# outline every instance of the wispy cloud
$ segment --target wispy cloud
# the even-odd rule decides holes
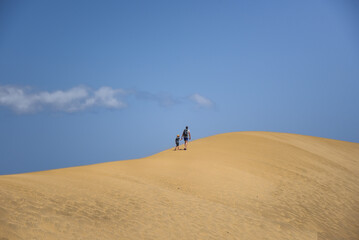
[[[106,108],[119,109],[127,106],[119,97],[125,93],[123,89],[113,89],[109,87],[102,87],[95,91],[93,91],[86,87],[81,86],[72,88],[66,91],[62,91],[60,90],[52,92],[42,91],[44,92],[33,93],[27,88],[8,86],[0,86],[0,105],[8,107],[19,113],[31,113],[40,111],[48,108],[54,110],[68,112],[74,112],[97,106]]]
[[[93,96],[87,99],[84,105],[86,107],[99,106],[107,108],[119,109],[123,108],[127,106],[127,104],[121,100],[120,101],[120,97],[126,95],[126,91],[122,89],[113,89],[110,87],[102,87],[95,91],[93,95]]]
[[[214,103],[209,99],[197,93],[195,93],[188,98],[198,106],[196,107],[207,108],[212,108],[214,105]]]
[[[144,91],[126,90],[118,88],[116,89],[105,86],[95,90],[93,90],[85,86],[78,86],[65,91],[61,90],[50,92],[47,91],[35,92],[29,88],[13,86],[0,86],[0,106],[7,107],[20,114],[32,113],[46,110],[68,112],[74,112],[83,111],[92,108],[121,109],[128,106],[125,101],[128,96],[133,96],[137,99],[145,101],[152,101],[157,103],[163,107],[170,107],[176,104],[183,103],[189,100],[197,106],[203,108],[210,108],[214,105],[212,101],[207,98],[196,93],[187,98],[175,97],[169,94],[163,93],[155,94]]]

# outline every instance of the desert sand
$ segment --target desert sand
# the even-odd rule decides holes
[[[0,176],[0,239],[143,239],[270,239],[277,240],[332,239],[359,240],[359,144],[322,138],[292,134],[264,132],[235,132],[208,137],[191,142],[187,151],[173,151],[173,148],[146,158],[22,174]]]

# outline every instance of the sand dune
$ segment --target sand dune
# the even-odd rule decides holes
[[[218,135],[190,142],[189,151],[175,151],[171,149],[143,159],[114,162],[85,166],[23,174],[0,176],[0,239],[200,239],[291,239],[359,239],[359,144],[314,137],[290,134],[262,132],[238,132]]]

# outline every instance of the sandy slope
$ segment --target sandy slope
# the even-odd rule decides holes
[[[0,239],[200,239],[346,239],[359,239],[359,144],[320,138],[291,134],[260,132],[241,132],[217,135],[192,142],[188,151],[175,151],[171,149],[143,159],[105,163],[87,166],[24,174],[0,176]]]

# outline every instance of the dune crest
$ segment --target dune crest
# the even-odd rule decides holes
[[[213,136],[191,142],[188,151],[174,151],[170,149],[143,159],[113,162],[62,169],[22,174],[0,176],[0,239],[188,239],[331,239],[359,239],[359,144],[328,139],[293,134],[262,132],[236,132]]]

